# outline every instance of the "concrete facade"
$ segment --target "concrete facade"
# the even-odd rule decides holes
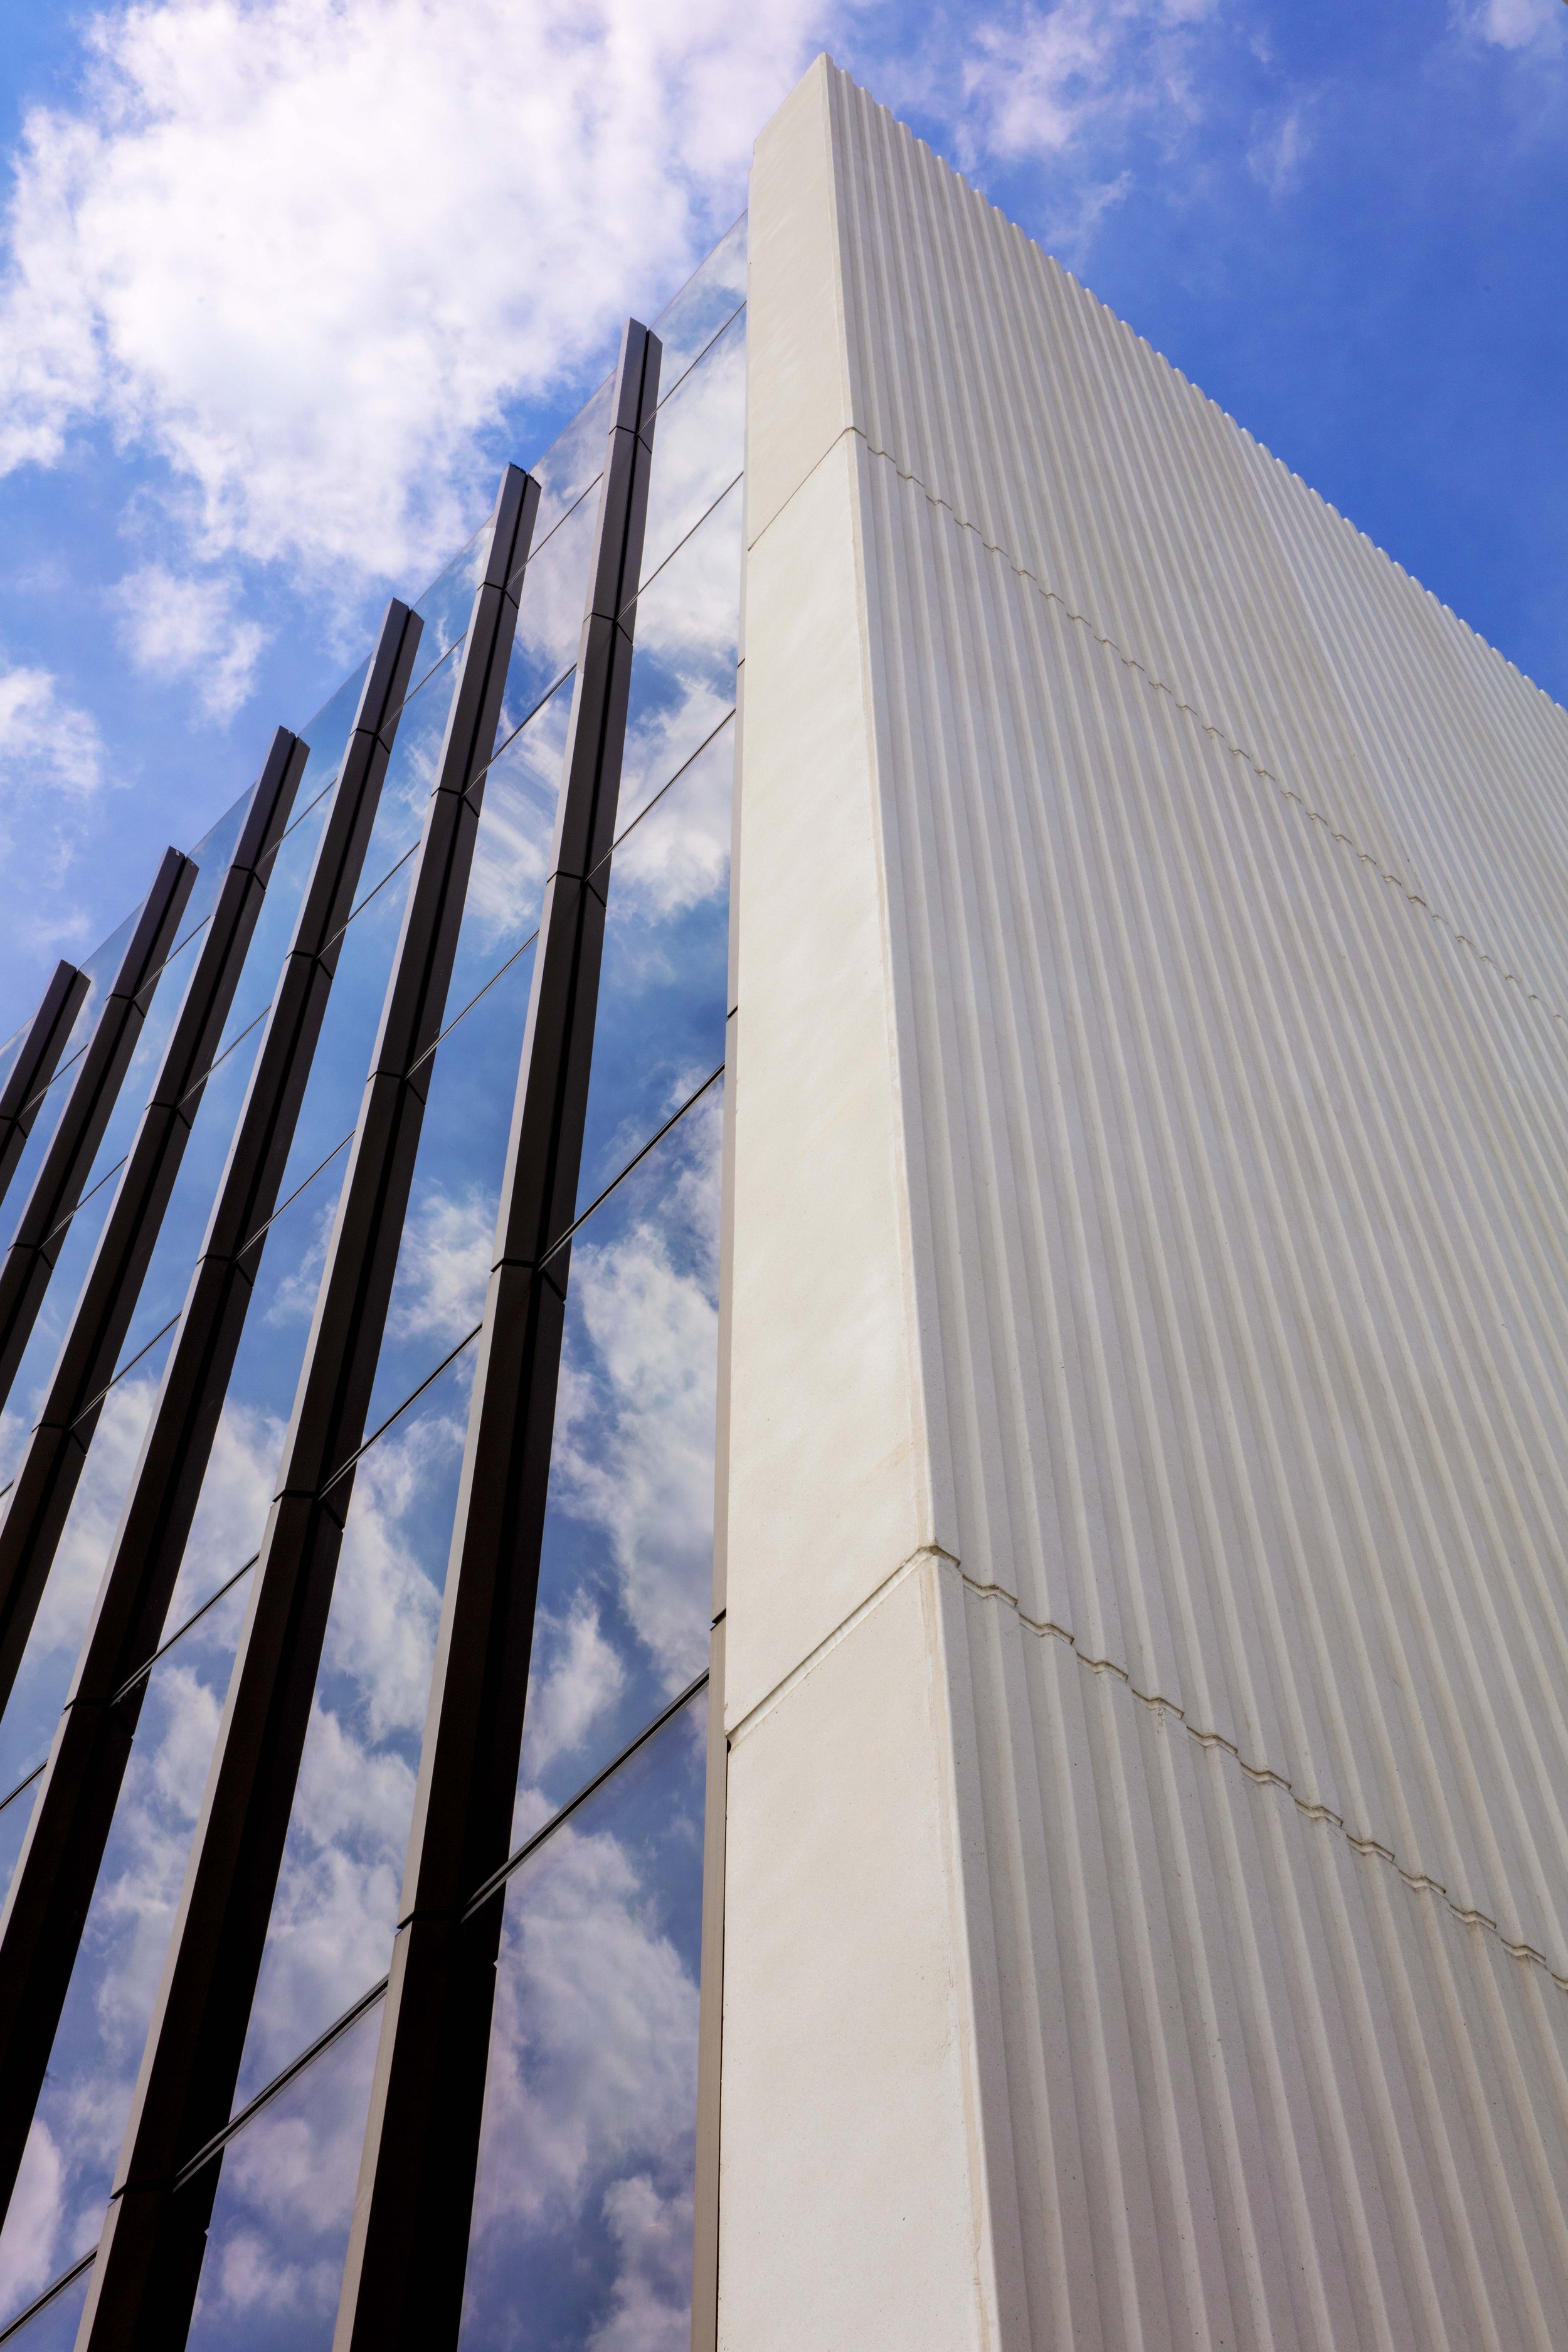
[[[1542,2347],[1568,2335],[1568,718],[1263,451],[825,59],[758,142],[752,195],[743,670],[723,1473],[728,1759],[718,2336],[728,2352],[975,2347]]]

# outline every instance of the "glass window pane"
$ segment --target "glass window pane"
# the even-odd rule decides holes
[[[745,315],[743,310],[727,326],[700,362],[660,405],[653,443],[654,459],[641,575],[647,581],[742,470],[745,401]]]
[[[689,2312],[706,1702],[701,1692],[547,1839],[508,1881],[489,2066],[460,2344],[465,2352],[574,2352],[574,2347],[683,2346]]]
[[[90,1615],[157,1394],[173,1335],[166,1335],[106,1397],[13,1687],[0,1720],[0,1791],[7,1790],[47,1754],[59,1711],[67,1696],[84,1631]]]
[[[148,1018],[79,1206],[49,1244],[56,1253],[54,1269],[0,1416],[0,1480],[11,1480],[34,1426],[119,1183],[121,1164],[141,1115],[198,950],[193,940],[173,959],[153,1002],[159,1019]]]
[[[611,860],[603,961],[577,1204],[579,1214],[658,1129],[723,1061],[728,972],[729,860],[734,746],[732,723],[725,723],[696,760],[623,837]]]
[[[56,1072],[37,1110],[28,1138],[0,1210],[0,1245],[8,1245],[56,1131],[60,1112],[74,1082],[77,1064],[95,1029],[104,994],[112,982],[142,910],[141,903],[80,967],[89,982]]]
[[[597,503],[597,494],[583,499],[530,559],[522,584],[515,636],[510,659],[499,740],[504,743],[576,660],[583,621]]]
[[[379,2000],[262,2108],[224,2148],[187,2352],[328,2352],[335,2322],[381,2019]]]
[[[439,1360],[479,1323],[492,1256],[497,1213],[533,966],[531,946],[517,958],[446,1036],[436,1051],[416,1170],[366,1424],[372,1433]]]
[[[540,485],[542,496],[534,530],[535,542],[541,541],[596,480],[603,467],[614,379],[606,379],[531,469]]]
[[[264,1531],[347,1158],[341,1150],[287,1206],[266,1233],[244,1329],[169,1612],[169,1624],[177,1625],[257,1551]]]
[[[718,1239],[721,1087],[714,1085],[589,1218],[574,1241],[515,1829],[521,1841],[607,1762],[706,1665],[710,1602],[718,1307]]]
[[[413,872],[412,859],[399,868],[383,888],[364,901],[342,937],[335,974],[279,1193],[281,1202],[356,1125],[378,1029]]]
[[[425,623],[410,678],[411,693],[466,633],[471,613],[474,595],[482,576],[493,519],[493,511],[425,591],[411,601]]]
[[[196,1257],[205,1234],[264,1031],[258,1023],[215,1069],[202,1090],[178,1171],[121,1347],[116,1369],[127,1366],[184,1307]]]
[[[388,1967],[464,1444],[474,1351],[470,1349],[450,1365],[359,1461],[283,1863],[235,2103],[242,2106]]]
[[[0,1805],[0,1885],[7,1890],[19,1856],[37,1795],[38,1781],[36,1774],[18,1788],[14,1780]],[[40,1769],[46,1757],[40,1753],[33,1761]]]
[[[72,2352],[91,2276],[90,2265],[59,2292],[34,2317],[3,2339],[12,2352]],[[9,2302],[8,2283],[0,2277],[0,2302]]]
[[[500,751],[484,776],[480,824],[447,1003],[447,1021],[452,1021],[537,926],[555,819],[574,681],[570,677]]]
[[[745,300],[747,287],[747,216],[743,213],[652,324],[662,341],[661,395],[667,398],[721,327]]]
[[[246,1579],[159,1659],[148,1680],[134,1741],[35,2120],[0,2239],[0,2275],[16,2283],[10,2303],[0,2302],[0,2323],[98,2240],[205,1780],[248,1591]]]
[[[338,775],[369,666],[368,654],[333,691],[318,711],[298,731],[309,747],[310,754],[293,821],[296,824],[317,795]]]
[[[458,657],[450,655],[403,704],[363,868],[355,908],[363,907],[374,893],[384,893],[387,877],[397,869],[420,839],[428,798],[437,782],[440,751],[458,671]],[[406,889],[396,893],[400,908]]]
[[[731,491],[638,598],[618,823],[624,827],[708,738],[734,705],[738,647],[742,505],[740,488]]]
[[[290,942],[304,890],[335,793],[335,780],[326,768],[317,777],[313,759],[306,767],[297,804],[300,813],[277,849],[268,873],[267,891],[237,990],[222,1032],[215,1060],[261,1016],[272,1002],[283,957]]]

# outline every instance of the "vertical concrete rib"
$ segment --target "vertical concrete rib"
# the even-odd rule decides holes
[[[493,745],[539,488],[511,466],[504,471],[486,564],[476,595],[419,850],[244,1629],[79,2339],[82,2347],[162,2347],[182,2341],[195,2294],[217,2167],[174,2201],[176,2171],[227,2119],[282,1853],[353,1484],[352,1475],[323,1489],[360,1445],[392,1286],[432,1065],[420,1059],[438,1036],[472,859],[485,766]]]
[[[55,1072],[89,984],[87,974],[63,960],[58,963],[0,1095],[0,1199],[4,1198],[26,1145],[44,1094]]]
[[[351,913],[422,625],[417,615],[394,599],[381,629],[186,1300],[0,1923],[0,2189],[8,2199],[47,2064],[136,1728],[144,1685],[116,1697],[157,1647],[214,1440],[338,961],[342,929]],[[307,748],[290,736],[274,748],[291,780]]]
[[[625,330],[614,395],[568,744],[535,961],[400,1910],[336,2334],[338,2352],[430,2352],[457,2344],[503,1903],[465,1920],[465,1905],[507,1858],[522,1733],[570,1255],[554,1247],[574,1214],[622,760],[660,356],[659,341],[635,320]]]
[[[0,1402],[9,1392],[93,1159],[108,1124],[163,965],[175,940],[178,923],[197,876],[194,862],[171,847],[163,858],[98,1016],[55,1133],[0,1269]]]
[[[39,1412],[18,1468],[0,1537],[0,1709],[10,1696],[52,1561],[157,1237],[261,908],[272,856],[289,820],[307,751],[300,739],[279,727],[255,790],[144,1110],[142,1115]]]

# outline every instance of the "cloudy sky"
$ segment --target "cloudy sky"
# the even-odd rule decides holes
[[[500,459],[530,460],[605,370],[625,312],[651,316],[742,205],[752,136],[817,48],[826,46],[1217,400],[1550,691],[1568,699],[1568,471],[1562,423],[1568,340],[1568,5],[1542,0],[1074,0],[944,8],[918,0],[150,0],[96,12],[56,0],[0,0],[0,132],[8,149],[0,278],[0,811],[7,921],[0,932],[0,1036],[20,1022],[55,955],[89,950],[137,898],[165,840],[188,845],[253,774],[275,722],[303,723],[352,661],[388,591],[414,593],[484,511]]]

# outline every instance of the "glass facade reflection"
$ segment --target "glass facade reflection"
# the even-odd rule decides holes
[[[566,1294],[510,1859],[500,1879],[469,1888],[476,1920],[498,1948],[460,2341],[478,2347],[664,2346],[684,2336],[689,2289],[710,1626],[721,1160],[743,432],[745,223],[738,224],[654,326],[663,351],[640,555],[621,624],[633,635],[615,841],[589,879],[606,908],[574,1223],[555,1239],[544,1270]],[[478,1367],[487,1290],[577,695],[579,644],[606,469],[614,388],[606,383],[532,468],[539,498],[493,743],[486,740],[466,790],[479,814],[437,1042],[404,1074],[426,1100],[362,1443],[319,1490],[343,1531],[228,2125],[181,2154],[169,2202],[178,2228],[194,2214],[198,2258],[179,2325],[191,2346],[259,2348],[331,2342],[370,2108]],[[320,1294],[490,540],[488,524],[412,607],[422,624],[351,904],[330,947],[331,987],[307,1065],[300,1066],[291,1131],[256,1230],[238,1235],[238,1338],[207,1449],[198,1459],[171,1599],[103,1699],[103,1818],[79,1918],[52,1950],[58,1976],[54,2026],[23,2144],[0,2190],[0,2338],[29,2352],[68,2344],[91,2319],[95,2267],[160,1990],[174,1949],[233,1672],[257,1638],[258,1561],[267,1545],[290,1421],[315,1347]],[[361,664],[302,732],[310,752],[0,1724],[0,1958],[22,1948],[22,1893],[47,1880],[47,1805],[85,1644],[113,1595],[104,1580],[169,1409],[165,1379],[346,763],[367,666]],[[142,1025],[79,1197],[56,1235],[44,1302],[0,1410],[0,1514],[77,1304],[164,1048],[194,972],[247,794],[193,851],[198,875],[170,949],[141,1000]],[[0,1250],[17,1229],[136,918],[87,961],[85,994],[0,1204]]]

